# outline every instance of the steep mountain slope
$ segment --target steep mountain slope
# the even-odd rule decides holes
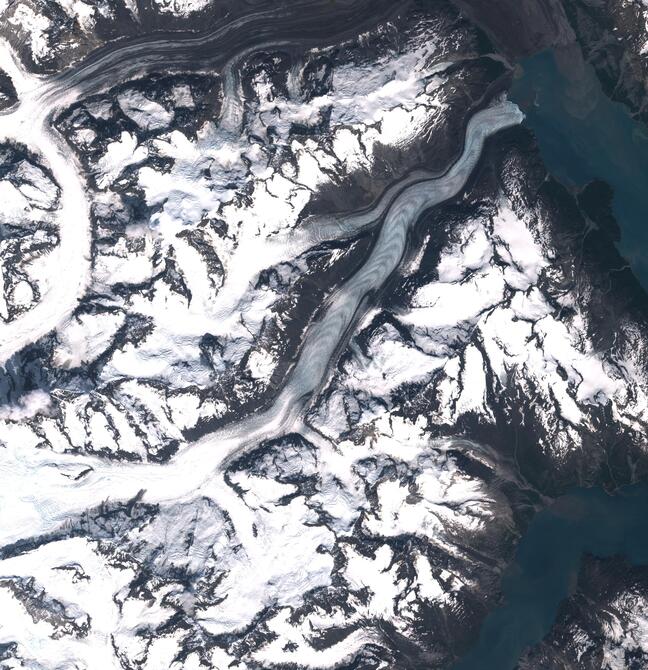
[[[591,205],[603,187],[596,183],[574,196],[548,175],[519,109],[505,99],[514,69],[485,35],[452,5],[442,1],[389,3],[63,2],[25,0],[2,7],[0,62],[12,83],[2,115],[0,254],[3,283],[0,305],[0,659],[3,668],[191,669],[208,668],[447,668],[462,655],[500,595],[500,578],[531,515],[553,496],[576,484],[626,482],[646,476],[647,298],[614,246],[615,226]]]

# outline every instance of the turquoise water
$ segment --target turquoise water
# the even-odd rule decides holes
[[[483,624],[477,645],[455,666],[454,670],[512,670],[525,648],[540,641],[550,630],[561,602],[574,589],[582,555],[587,552],[600,557],[622,554],[635,564],[648,564],[648,484],[629,487],[612,497],[600,489],[582,489],[559,498],[553,506],[539,513],[531,523],[520,543],[513,563],[505,573],[502,584],[504,604],[489,615]]]
[[[572,52],[563,55],[546,52],[521,62],[521,76],[516,78],[510,97],[526,114],[525,123],[536,135],[543,160],[551,173],[569,188],[578,189],[594,179],[605,180],[614,190],[613,210],[621,229],[620,249],[644,287],[648,286],[648,132],[643,125],[634,121],[624,107],[605,98],[592,69],[579,61],[579,55]],[[538,642],[549,632],[561,601],[573,591],[583,554],[588,552],[600,557],[622,554],[636,564],[648,564],[648,485],[636,485],[615,496],[608,496],[602,489],[579,490],[558,499],[555,505],[537,515],[521,541],[514,561],[502,579],[503,605],[486,618],[476,646],[455,666],[455,670],[512,670],[525,648]]]
[[[636,275],[644,287],[648,287],[648,129],[641,123],[634,121],[624,106],[610,101],[603,93],[592,68],[586,65],[582,67],[569,65],[575,60],[571,53],[564,58],[556,57],[553,52],[546,52],[522,61],[522,76],[515,79],[510,98],[519,104],[526,115],[525,123],[536,135],[544,162],[551,173],[565,185],[579,187],[596,178],[606,181],[614,190],[613,211],[623,232],[619,250],[629,261]]]

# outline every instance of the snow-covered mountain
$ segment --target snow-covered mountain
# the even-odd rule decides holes
[[[279,2],[19,0],[0,7],[0,403],[0,667],[35,669],[449,668],[474,639],[481,621],[498,600],[501,574],[534,511],[572,484],[633,479],[645,472],[648,379],[646,296],[614,246],[615,232],[594,202],[609,206],[609,194],[600,182],[572,194],[548,175],[520,110],[505,97],[515,68],[474,23],[448,2]]]

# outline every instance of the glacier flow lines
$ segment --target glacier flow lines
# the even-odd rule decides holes
[[[45,450],[34,449],[13,453],[4,452],[0,464],[0,479],[7,484],[0,489],[0,554],[12,553],[11,546],[60,532],[69,521],[107,501],[126,502],[138,495],[147,503],[179,502],[204,495],[231,510],[234,505],[241,507],[237,531],[246,551],[254,551],[247,521],[239,501],[228,489],[223,474],[231,460],[265,440],[301,430],[304,407],[325,383],[339,348],[358,317],[367,294],[380,288],[401,261],[408,232],[424,211],[456,195],[463,187],[478,161],[485,141],[490,135],[520,122],[523,116],[515,105],[505,102],[476,113],[468,125],[462,156],[443,175],[416,183],[406,183],[385,209],[384,216],[374,213],[382,222],[376,243],[363,266],[331,296],[320,319],[306,333],[299,357],[283,389],[267,410],[219,430],[183,448],[166,464],[107,462],[99,458],[56,453]],[[38,481],[38,490],[34,490],[33,481]]]
[[[0,143],[23,145],[41,158],[61,190],[61,198],[57,217],[59,228],[59,244],[47,258],[47,284],[43,289],[40,302],[11,322],[0,324],[0,366],[14,354],[47,334],[71,314],[85,291],[90,277],[91,234],[90,208],[86,192],[86,184],[81,169],[72,152],[50,122],[57,108],[73,99],[74,90],[62,91],[53,103],[50,99],[51,83],[27,72],[6,41],[0,41],[0,67],[8,73],[14,83],[19,99],[17,104],[0,116]]]

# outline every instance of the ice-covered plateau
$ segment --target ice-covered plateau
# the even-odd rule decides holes
[[[24,0],[0,5],[0,273],[0,668],[39,670],[95,669],[446,668],[459,657],[498,598],[500,575],[534,509],[573,483],[630,478],[646,471],[646,304],[642,293],[597,217],[547,175],[518,108],[505,99],[513,70],[482,33],[447,2],[297,2],[293,4],[118,0]]]

